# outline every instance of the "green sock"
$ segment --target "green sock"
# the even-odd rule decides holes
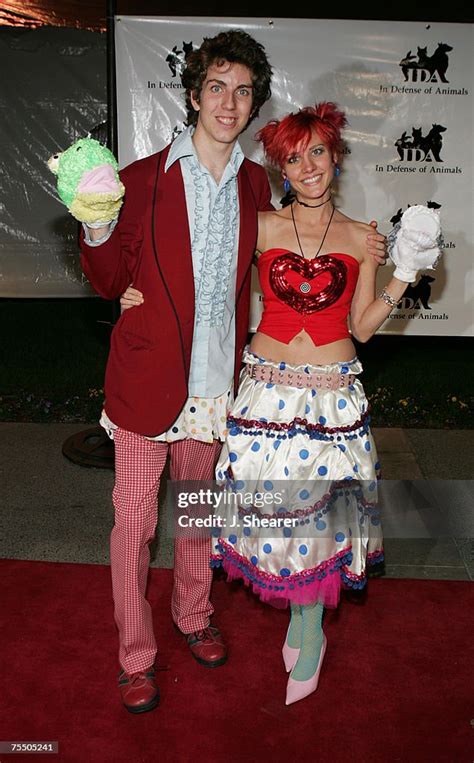
[[[300,648],[301,644],[302,622],[301,606],[297,605],[291,604],[291,618],[287,641],[288,645],[293,648]]]
[[[312,677],[316,671],[323,641],[322,618],[324,607],[319,602],[311,605],[302,606],[302,624],[301,647],[300,654],[291,674],[292,679],[303,681]]]

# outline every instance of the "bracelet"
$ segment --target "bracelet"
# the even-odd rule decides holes
[[[387,289],[383,288],[378,298],[383,300],[384,302],[392,308],[396,307],[399,301],[391,296],[386,290]]]

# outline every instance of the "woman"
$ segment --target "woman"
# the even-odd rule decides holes
[[[263,599],[279,606],[291,605],[291,619],[282,653],[288,672],[287,705],[315,691],[327,643],[321,625],[324,606],[336,606],[342,584],[357,588],[364,586],[366,564],[383,559],[379,519],[375,506],[378,469],[375,447],[369,428],[366,398],[358,377],[362,370],[346,323],[349,312],[352,335],[363,343],[373,335],[405,292],[407,283],[393,277],[379,299],[374,293],[377,264],[366,250],[365,238],[370,226],[349,218],[334,207],[331,188],[340,171],[338,162],[342,153],[341,131],[347,120],[333,103],[322,103],[269,123],[256,137],[262,142],[267,160],[281,169],[287,192],[291,186],[295,200],[281,210],[259,214],[258,267],[264,302],[263,316],[245,357],[239,392],[228,418],[229,432],[217,466],[217,476],[235,496],[219,511],[222,529],[214,549],[216,562],[223,564],[230,578],[243,577]]]
[[[288,673],[287,705],[316,690],[327,643],[321,624],[324,606],[336,606],[342,585],[361,589],[366,582],[366,564],[383,559],[380,522],[376,508],[376,483],[379,467],[370,430],[366,398],[358,377],[362,370],[346,323],[349,315],[352,335],[363,343],[371,337],[403,295],[408,281],[400,267],[379,297],[374,296],[377,264],[365,246],[370,226],[347,217],[333,205],[332,184],[341,171],[338,163],[342,154],[341,131],[347,120],[333,103],[321,103],[267,124],[258,134],[268,160],[281,169],[286,191],[293,190],[293,201],[281,210],[259,213],[257,264],[264,301],[263,316],[246,354],[237,397],[228,416],[228,434],[215,472],[226,491],[216,516],[213,564],[222,564],[231,578],[242,577],[262,599],[278,606],[291,605],[291,618],[282,652]],[[128,305],[136,298],[131,289]]]

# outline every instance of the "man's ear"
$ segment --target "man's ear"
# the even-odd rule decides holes
[[[200,106],[199,102],[195,96],[195,92],[191,92],[190,97],[191,103],[196,112],[200,110]]]

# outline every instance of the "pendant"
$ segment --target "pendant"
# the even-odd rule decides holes
[[[304,282],[300,284],[299,288],[301,292],[305,294],[310,292],[311,290],[311,286],[308,282]]]

